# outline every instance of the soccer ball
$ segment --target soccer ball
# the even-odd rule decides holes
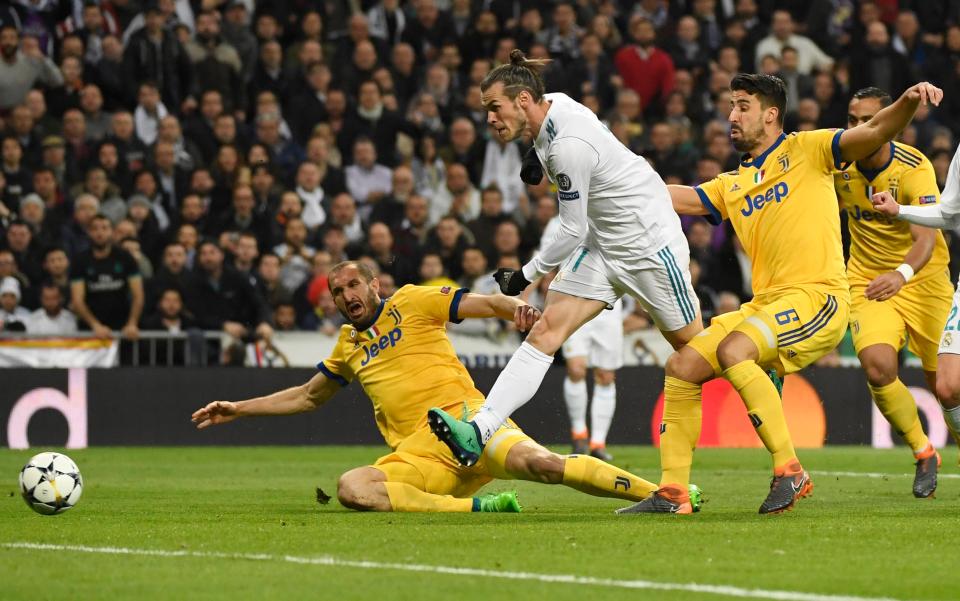
[[[67,455],[50,452],[44,452],[32,457],[22,469],[19,476],[21,493],[27,505],[40,514],[49,515],[65,512],[77,503],[82,493],[83,483],[79,468]]]

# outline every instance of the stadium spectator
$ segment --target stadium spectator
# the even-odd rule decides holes
[[[389,227],[385,223],[375,222],[370,225],[367,237],[367,247],[368,253],[376,262],[381,273],[389,273],[399,287],[409,283],[413,283],[416,279],[415,266],[409,258],[401,255],[397,255],[394,251],[394,239]]]
[[[130,255],[112,243],[113,227],[108,218],[98,215],[90,220],[88,230],[92,248],[76,257],[71,267],[71,285],[72,307],[81,321],[81,329],[91,329],[98,338],[111,338],[113,330],[120,330],[124,338],[135,339],[139,336],[138,324],[144,305],[143,282],[135,261]]]
[[[452,215],[463,222],[468,222],[480,215],[480,193],[471,182],[466,167],[459,163],[452,163],[447,166],[445,184],[433,198],[430,205],[430,223],[438,223],[443,216]]]
[[[353,163],[345,168],[345,178],[347,190],[357,203],[359,212],[363,218],[368,217],[376,203],[390,192],[391,188],[392,172],[388,167],[377,162],[378,157],[376,148],[369,138],[362,137],[357,139],[353,146]]]
[[[26,324],[30,317],[30,311],[20,305],[21,295],[21,289],[20,282],[14,277],[7,276],[0,280],[0,331],[17,332],[26,332]]]
[[[797,50],[797,72],[808,76],[814,70],[828,70],[833,66],[834,60],[825,53],[809,38],[795,33],[796,25],[791,14],[788,10],[778,9],[773,14],[771,22],[771,33],[756,44],[755,59],[758,63],[764,57],[768,55],[778,57],[782,55],[783,46],[788,46]]]
[[[312,258],[316,251],[314,247],[307,244],[308,231],[303,219],[293,218],[286,222],[283,242],[273,248],[273,253],[280,258],[281,264],[280,278],[283,288],[291,293],[295,290],[306,280],[310,273]],[[330,229],[338,229],[338,226],[334,226]]]
[[[25,319],[26,331],[32,335],[69,336],[77,333],[77,321],[75,316],[64,307],[65,298],[61,287],[52,281],[46,281],[41,285],[40,296],[40,307],[34,311]]]
[[[480,214],[477,218],[467,223],[467,227],[472,234],[477,246],[485,253],[488,262],[493,263],[496,259],[496,254],[494,250],[494,235],[497,228],[507,217],[503,210],[503,195],[494,184],[483,189],[481,196]]]
[[[914,80],[908,59],[894,49],[890,43],[890,36],[885,24],[879,21],[875,21],[867,26],[865,45],[852,50],[849,69],[850,75],[849,89],[857,90],[872,86],[888,91],[897,98]]]
[[[205,329],[221,330],[238,340],[247,339],[253,332],[258,338],[269,339],[274,331],[269,323],[269,307],[266,301],[249,281],[224,263],[224,253],[213,241],[205,240],[199,244],[196,271],[186,299],[186,305],[195,317],[199,326]]]
[[[353,198],[348,193],[342,193],[334,197],[330,206],[330,224],[340,226],[347,237],[348,244],[356,246],[363,244],[366,234],[361,223],[360,215],[358,214],[356,204]]]
[[[639,14],[635,14],[629,18],[629,32],[633,42],[621,48],[614,57],[614,63],[625,86],[634,90],[640,97],[644,112],[657,107],[673,89],[675,68],[669,54],[655,46],[656,32],[651,21]]]
[[[220,13],[214,10],[203,10],[196,17],[196,31],[193,39],[184,48],[192,66],[191,80],[192,84],[191,96],[197,98],[203,90],[216,89],[228,103],[226,110],[243,112],[246,108],[246,88],[244,84],[243,64],[236,48],[221,37]]]
[[[160,82],[159,89],[154,86],[154,91],[158,91],[163,103],[157,105],[179,111],[182,106],[190,106],[188,101],[193,77],[189,57],[171,29],[163,27],[166,19],[157,0],[148,0],[143,16],[143,27],[130,35],[124,46],[124,64],[129,93],[131,98],[138,96],[138,85],[145,81]],[[139,94],[142,101],[142,85]]]
[[[185,311],[181,289],[173,287],[160,289],[154,309],[142,322],[143,330],[162,331],[170,333],[182,333],[196,326],[195,321]],[[165,346],[169,341],[160,341],[158,345],[157,356],[161,358],[166,357]],[[173,364],[180,364],[176,360]],[[174,349],[178,349],[175,344]]]
[[[5,82],[0,88],[0,111],[6,111],[23,102],[28,92],[38,83],[51,88],[62,85],[64,79],[56,66],[40,49],[35,43],[27,44],[21,49],[19,29],[11,24],[5,23],[0,28],[0,81]]]
[[[74,203],[72,219],[61,230],[61,241],[68,256],[76,256],[90,249],[91,242],[87,232],[90,222],[100,211],[100,201],[90,193],[84,193],[77,197]]]

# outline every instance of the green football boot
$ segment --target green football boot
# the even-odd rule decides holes
[[[523,511],[515,491],[508,491],[499,493],[489,493],[475,498],[476,511],[483,512],[518,513]]]
[[[433,408],[428,411],[427,421],[431,430],[439,440],[446,444],[460,464],[468,467],[474,465],[479,460],[483,450],[483,445],[480,440],[480,433],[477,427],[471,422],[463,420],[458,420],[440,408]]]

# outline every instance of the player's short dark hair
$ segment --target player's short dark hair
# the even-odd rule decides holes
[[[351,266],[356,268],[358,272],[365,282],[369,283],[376,277],[372,270],[363,262],[349,260],[347,261],[343,261],[333,266],[328,273],[328,279],[331,280],[343,269]]]
[[[503,84],[503,94],[512,100],[520,93],[527,90],[535,102],[540,102],[545,92],[544,82],[538,70],[551,62],[546,59],[527,59],[522,50],[515,49],[510,52],[510,62],[499,66],[489,72],[480,84],[482,93],[498,82]]]
[[[758,97],[764,109],[773,107],[778,109],[778,123],[783,126],[786,109],[786,86],[782,79],[771,75],[738,73],[732,80],[730,84],[730,91],[742,91]]]
[[[892,104],[893,100],[889,93],[882,89],[874,86],[870,86],[858,90],[854,93],[852,98],[857,100],[867,98],[874,98],[879,100],[882,108]]]

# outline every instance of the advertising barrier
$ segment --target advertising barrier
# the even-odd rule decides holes
[[[302,384],[315,373],[309,369],[244,369],[240,368],[96,369],[4,369],[0,405],[0,446],[15,448],[62,446],[73,448],[120,445],[261,445],[383,444],[374,424],[371,404],[358,384],[352,383],[316,412],[294,416],[240,420],[226,426],[197,431],[190,420],[190,413],[211,400],[239,400]],[[812,368],[786,379],[784,403],[789,423],[798,447],[817,447],[827,444],[871,444],[880,448],[902,443],[872,406],[862,370],[846,368]],[[618,405],[609,438],[610,444],[656,444],[662,404],[662,369],[654,367],[626,367],[617,373]],[[760,447],[737,393],[723,380],[708,383],[704,391],[704,423],[699,446]],[[550,445],[568,442],[569,424],[562,396],[563,370],[556,367],[549,372],[537,396],[513,416],[532,437]],[[935,446],[944,446],[949,438],[935,399],[921,387],[924,375],[917,369],[904,369],[903,378],[918,399],[921,416]],[[500,371],[492,368],[471,369],[480,390],[489,390]]]

